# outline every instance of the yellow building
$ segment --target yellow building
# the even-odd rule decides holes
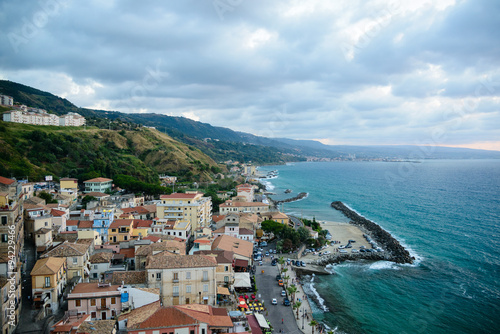
[[[125,241],[129,241],[133,235],[133,227],[134,219],[116,219],[111,224],[108,229],[108,239],[110,243],[117,243]]]
[[[207,227],[211,223],[212,217],[212,202],[210,197],[203,197],[203,193],[191,193],[187,194],[181,193],[172,193],[174,194],[160,196],[161,203],[157,203],[157,218],[162,219],[168,219],[185,220],[189,221],[192,229],[196,230],[202,227]]]
[[[36,309],[44,309],[45,315],[50,314],[49,309],[53,313],[57,312],[59,308],[59,303],[67,280],[66,275],[67,268],[66,265],[66,258],[47,257],[47,258],[39,259],[36,263],[31,272],[32,280],[32,292],[34,305]]]
[[[60,181],[60,190],[62,191],[66,190],[67,191],[77,191],[78,189],[78,180],[75,178],[61,178]]]
[[[279,212],[270,212],[262,215],[264,219],[268,220],[272,220],[279,223],[286,225],[290,225],[293,227],[293,222],[292,224],[290,220],[289,218],[286,214]]]

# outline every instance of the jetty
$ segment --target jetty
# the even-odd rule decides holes
[[[274,200],[270,197],[269,196],[267,197],[271,205],[276,208],[279,204],[283,203],[287,203],[297,201],[306,197],[307,197],[308,193],[304,192],[300,192],[298,195],[291,198],[289,198],[282,200]]]
[[[361,216],[357,213],[346,206],[346,205],[339,201],[331,202],[331,206],[335,209],[343,213],[346,217],[350,219],[349,223],[357,226],[361,229],[377,243],[383,247],[384,251],[380,253],[342,254],[334,254],[324,257],[316,263],[319,265],[325,265],[331,263],[337,263],[348,260],[357,260],[361,259],[372,260],[386,260],[401,264],[409,263],[409,264],[413,263],[415,259],[392,235],[377,224]]]

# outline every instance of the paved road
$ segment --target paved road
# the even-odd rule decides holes
[[[275,333],[279,333],[280,329],[282,329],[284,333],[302,333],[297,326],[293,313],[292,307],[282,305],[283,297],[281,297],[281,292],[283,288],[279,286],[275,276],[278,274],[278,266],[271,266],[271,261],[270,257],[265,257],[262,266],[257,266],[256,279],[256,283],[258,291],[257,293],[264,302],[268,310],[268,314],[266,318],[270,321]],[[278,305],[272,305],[272,299],[275,298],[278,300]],[[266,247],[265,251],[272,247],[273,245]],[[261,273],[263,269],[265,273]]]

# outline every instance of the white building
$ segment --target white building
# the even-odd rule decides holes
[[[7,122],[11,122],[27,124],[41,125],[64,126],[81,126],[85,124],[85,118],[80,115],[75,113],[71,113],[64,115],[60,117],[56,115],[47,113],[44,109],[29,108],[29,111],[15,110],[10,111],[3,114],[3,120]]]
[[[0,95],[0,105],[9,106],[13,106],[13,98],[9,96],[5,95]]]

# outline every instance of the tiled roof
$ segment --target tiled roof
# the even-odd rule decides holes
[[[155,302],[151,303],[135,309],[128,313],[122,314],[117,318],[120,321],[127,319],[127,328],[130,329],[136,328],[144,321],[157,311],[161,306],[159,300]]]
[[[123,248],[125,249],[120,249],[119,254],[125,255],[123,256],[126,258],[134,258],[135,256],[135,248]]]
[[[66,220],[66,226],[78,226],[79,220]]]
[[[174,194],[166,195],[162,195],[161,194],[160,199],[194,199],[199,194],[194,194],[176,193],[172,193]]]
[[[252,254],[253,250],[253,243],[248,241],[242,240],[231,236],[225,235],[221,235],[215,239],[212,245],[212,250],[225,250],[232,251],[237,254],[250,258]]]
[[[197,251],[193,254],[198,255],[213,256],[216,260],[218,264],[228,263],[232,263],[234,255],[234,253],[230,251],[220,250],[200,250],[202,251]]]
[[[103,283],[77,283],[71,293],[68,295],[68,299],[71,299],[72,295],[77,294],[91,293],[108,292],[116,292],[120,293],[118,289],[121,285],[109,285],[105,286],[101,285],[101,286],[98,285]]]
[[[225,233],[225,226],[222,227],[213,231],[213,233]]]
[[[109,252],[100,252],[93,254],[90,258],[90,262],[93,263],[109,263],[111,260],[113,256],[113,253]]]
[[[242,235],[253,235],[254,233],[253,231],[246,228],[240,228],[239,230],[239,234]]]
[[[185,313],[198,320],[201,322],[206,323],[211,327],[234,327],[231,318],[227,315],[227,311],[223,308],[215,308],[209,305],[193,304],[187,304],[185,305],[177,305],[173,307],[180,309]]]
[[[111,282],[113,284],[122,284],[122,283],[126,285],[141,284],[145,284],[146,282],[146,271],[114,271],[112,275]]]
[[[113,221],[109,227],[110,228],[117,228],[121,227],[130,226],[130,225],[133,221],[133,219],[117,219]]]
[[[95,320],[91,322],[87,321],[83,322],[77,330],[75,334],[110,334],[115,333],[114,330],[116,324],[116,320]]]
[[[212,267],[216,267],[216,262],[214,258],[202,255],[173,255],[171,254],[167,256],[161,253],[160,254],[148,256],[146,267],[146,269],[162,269],[185,268]]]
[[[55,257],[49,257],[43,258],[38,260],[31,271],[31,276],[46,275],[51,275],[57,273],[67,260],[65,258]]]
[[[158,243],[156,242],[161,241],[161,237],[156,236],[152,235],[148,235],[148,236],[143,238],[143,240],[150,240],[154,243]]]
[[[42,255],[41,257],[62,257],[79,256],[83,256],[87,251],[90,245],[82,244],[78,244],[65,242],[52,249]]]
[[[225,215],[212,215],[212,220],[215,222],[217,222],[225,218],[227,216]]]
[[[98,198],[109,197],[110,195],[105,193],[99,192],[91,192],[84,194],[87,196],[92,196]]]
[[[92,182],[94,183],[99,182],[103,182],[114,181],[111,179],[100,177],[98,178],[95,178],[84,181],[84,183],[88,183]]]
[[[53,209],[52,208],[50,213],[54,216],[62,216],[66,214],[66,212],[59,210]]]
[[[184,242],[180,242],[172,240],[166,240],[158,243],[153,243],[149,245],[142,246],[137,249],[135,253],[138,256],[144,256],[151,255],[155,252],[166,251],[173,251],[178,250],[180,255],[186,255],[186,247]]]
[[[160,307],[151,315],[144,321],[137,325],[137,328],[143,329],[148,328],[157,328],[175,326],[185,326],[194,325],[199,322],[194,318],[182,311],[176,308],[172,307]]]
[[[220,207],[268,207],[269,205],[265,203],[259,202],[240,202],[228,201],[220,205]]]
[[[81,221],[79,221],[78,228],[84,229],[85,228],[92,228],[93,224],[93,221],[83,220]]]
[[[0,183],[6,185],[10,185],[16,182],[15,180],[11,179],[1,176],[0,177]]]
[[[133,228],[147,228],[151,227],[151,226],[153,222],[152,220],[146,220],[136,219],[133,224]]]

